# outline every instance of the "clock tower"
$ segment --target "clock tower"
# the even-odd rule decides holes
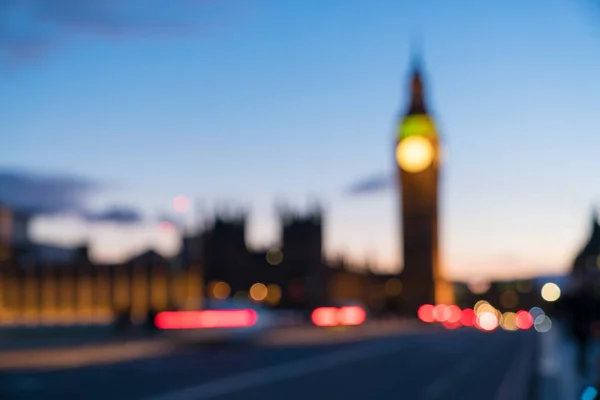
[[[422,70],[418,62],[414,62],[410,83],[410,102],[399,123],[395,140],[395,155],[398,185],[401,197],[401,223],[403,240],[402,244],[404,267],[401,277],[404,284],[403,297],[404,308],[407,313],[414,316],[421,304],[452,304],[454,300],[451,284],[443,279],[440,273],[438,219],[439,199],[439,175],[441,164],[441,146],[434,120],[429,114],[424,92]]]

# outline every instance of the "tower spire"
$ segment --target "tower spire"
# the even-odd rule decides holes
[[[420,71],[422,64],[422,39],[420,35],[413,35],[410,42],[410,57],[412,68],[413,73]]]
[[[423,62],[421,41],[419,37],[412,37],[410,45],[410,91],[411,97],[409,109],[407,115],[423,114],[427,114],[427,110],[424,98],[423,79]]]

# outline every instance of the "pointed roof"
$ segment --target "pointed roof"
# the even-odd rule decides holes
[[[592,210],[592,227],[591,231],[592,231],[590,239],[590,242],[594,242],[598,244],[597,248],[596,246],[596,251],[600,251],[600,224],[598,220],[598,216],[597,211],[595,207],[593,207]]]
[[[575,270],[586,269],[589,265],[588,260],[594,257],[594,264],[598,256],[600,256],[600,225],[597,212],[594,206],[592,210],[591,232],[588,240],[575,259],[573,267]]]
[[[407,115],[427,114],[427,109],[424,98],[423,67],[424,64],[421,50],[414,42],[411,47],[410,76],[410,92],[411,98],[409,108]]]
[[[411,89],[415,89],[414,84],[418,83],[422,84],[422,72],[424,63],[422,53],[423,53],[420,45],[414,38],[411,44],[410,57],[410,61],[411,69],[410,67],[411,75]]]

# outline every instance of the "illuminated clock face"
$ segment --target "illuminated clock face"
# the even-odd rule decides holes
[[[399,142],[396,149],[396,157],[398,165],[405,171],[412,173],[418,173],[428,168],[431,164],[434,158],[435,151],[430,141],[422,136],[411,136]]]

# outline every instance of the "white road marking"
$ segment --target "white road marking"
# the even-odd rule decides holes
[[[346,364],[364,360],[395,352],[408,347],[413,344],[412,339],[398,343],[380,342],[354,346],[350,349],[341,350],[318,356],[303,359],[239,374],[226,378],[202,384],[192,387],[148,398],[145,400],[195,400],[208,399],[245,390],[254,387],[289,379],[334,368]]]
[[[79,346],[66,349],[46,349],[42,350],[36,349],[8,351],[0,352],[0,370],[37,369],[67,369],[85,366],[107,364],[162,355],[172,351],[173,346],[169,343],[157,341],[140,341],[88,346]]]
[[[559,339],[559,332],[556,328],[539,335],[541,335],[539,342],[541,356],[539,360],[539,366],[538,366],[541,376],[547,378],[555,378],[560,372],[561,374],[558,350],[560,346]]]
[[[535,341],[528,339],[522,346],[522,351],[516,352],[514,359],[504,377],[496,393],[495,400],[526,400],[528,395],[529,381],[530,376],[528,372],[534,363],[534,349]]]
[[[444,373],[440,375],[428,386],[423,390],[423,399],[437,399],[454,384],[457,378],[470,373],[474,370],[477,370],[477,365],[485,363],[489,360],[490,350],[495,350],[494,348],[486,347],[475,352],[469,357],[465,358],[463,362],[455,364]]]

